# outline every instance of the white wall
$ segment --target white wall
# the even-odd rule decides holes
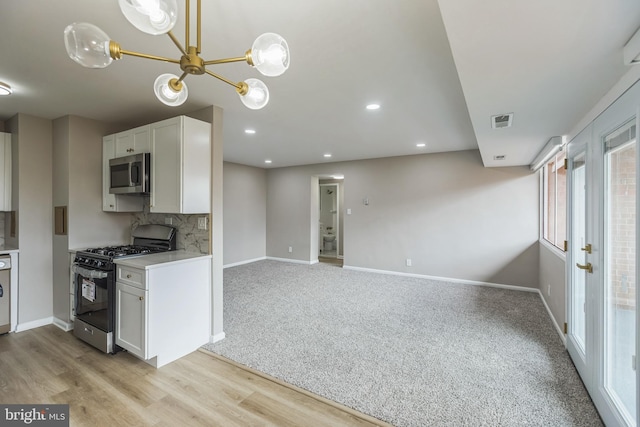
[[[271,169],[267,174],[267,256],[310,262],[309,249],[311,242],[309,222],[313,208],[313,200],[309,187],[310,179],[317,175],[344,174],[344,266],[538,288],[538,176],[524,167],[484,168],[477,150]],[[404,265],[407,258],[412,260],[411,268]],[[351,209],[352,215],[345,215],[345,209]],[[294,247],[292,254],[287,251],[289,246]],[[362,204],[366,197],[370,205]]]
[[[266,257],[266,202],[267,196],[266,171],[262,169],[228,162],[224,162],[224,241],[224,266],[262,258]]]

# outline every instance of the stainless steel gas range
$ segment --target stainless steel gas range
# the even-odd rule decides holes
[[[132,233],[132,245],[111,246],[88,249],[76,252],[72,266],[75,294],[75,308],[74,335],[97,348],[107,353],[114,353],[120,349],[114,343],[115,313],[115,286],[116,264],[118,259],[141,256],[154,253],[176,250],[176,228],[164,225],[148,224],[138,226]]]

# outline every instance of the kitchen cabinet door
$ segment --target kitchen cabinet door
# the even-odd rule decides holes
[[[151,145],[151,185],[150,212],[159,213],[180,213],[185,214],[210,213],[211,145],[210,140],[211,124],[184,116],[174,118],[155,123],[150,125]]]
[[[119,157],[146,152],[150,152],[150,129],[149,125],[139,127],[121,132],[115,135],[115,157]]]
[[[131,353],[143,359],[147,359],[148,303],[148,291],[143,290],[120,282],[116,282],[116,320],[115,331],[116,337],[115,341],[117,345],[127,350]]]
[[[12,170],[11,133],[0,133],[0,207],[0,211],[11,211],[11,178]]]

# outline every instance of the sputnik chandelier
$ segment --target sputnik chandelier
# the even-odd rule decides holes
[[[251,109],[261,109],[268,103],[269,93],[265,84],[258,79],[252,78],[236,83],[206,68],[211,65],[245,61],[265,76],[279,76],[287,70],[290,59],[288,45],[282,37],[274,33],[266,33],[259,36],[244,56],[224,59],[204,60],[200,57],[201,51],[201,0],[197,0],[197,46],[189,46],[190,18],[189,0],[186,0],[185,21],[186,32],[185,39],[186,50],[171,31],[176,23],[178,14],[176,0],[118,0],[121,11],[130,23],[143,32],[153,35],[167,34],[183,55],[179,59],[175,59],[124,50],[103,31],[94,25],[87,23],[73,23],[64,29],[64,39],[67,52],[71,59],[87,68],[105,68],[115,60],[121,59],[123,55],[127,55],[179,64],[182,75],[162,74],[154,82],[154,92],[159,100],[168,106],[178,106],[184,103],[188,95],[188,90],[184,79],[189,75],[198,75],[207,74],[235,87],[244,105]]]

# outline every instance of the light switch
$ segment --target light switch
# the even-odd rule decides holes
[[[352,213],[350,208],[348,208],[347,211],[347,215],[351,215]]]

